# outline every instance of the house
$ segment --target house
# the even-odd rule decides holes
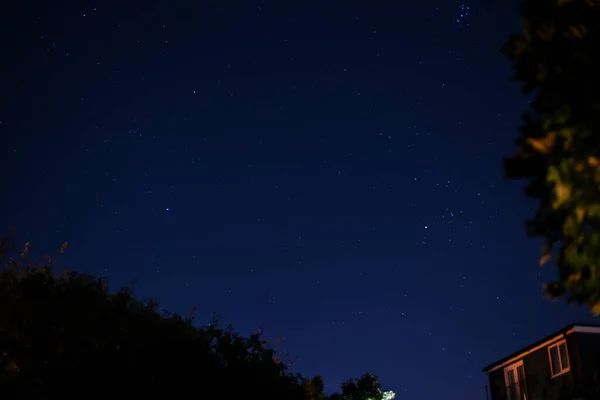
[[[572,324],[484,368],[483,371],[489,375],[489,384],[486,388],[489,400],[600,400],[600,325]]]

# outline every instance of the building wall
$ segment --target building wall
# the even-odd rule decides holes
[[[570,354],[574,353],[573,357],[574,361],[572,367],[574,375],[577,378],[578,388],[586,394],[594,393],[599,394],[598,388],[600,377],[600,334],[575,332],[571,335],[574,343],[572,352],[570,348]]]
[[[489,386],[490,390],[491,400],[504,400],[506,397],[506,392],[505,383],[504,372],[503,368],[501,368],[496,370],[489,373]]]
[[[527,382],[528,400],[559,400],[560,394],[573,389],[574,385],[573,369],[568,372],[553,379],[551,377],[551,369],[548,351],[548,347],[544,347],[526,355],[522,358]],[[494,371],[489,374],[491,400],[506,400],[507,397],[504,374],[504,367]],[[577,355],[571,356],[572,350],[577,348],[572,334],[567,337],[567,347],[569,354],[570,364],[577,360]],[[600,341],[597,348],[600,352]]]

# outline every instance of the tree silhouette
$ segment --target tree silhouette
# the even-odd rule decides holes
[[[307,378],[304,378],[304,385],[307,395],[307,400],[324,400],[326,396],[325,397],[324,390],[324,382],[322,376],[316,376],[311,379]]]
[[[366,373],[357,379],[349,379],[342,384],[341,391],[341,395],[336,393],[331,396],[330,400],[392,400],[396,395],[390,391],[382,393],[380,384],[376,375],[370,373]]]
[[[132,288],[123,288],[114,294],[109,293],[106,281],[90,275],[67,271],[58,274],[55,270],[52,257],[45,257],[41,266],[27,259],[29,243],[19,259],[8,259],[0,277],[0,393],[10,398],[33,396],[70,395],[112,395],[123,391],[139,395],[164,390],[166,394],[198,392],[209,397],[218,398],[306,399],[305,390],[299,378],[290,374],[284,365],[273,360],[273,351],[266,348],[258,333],[245,338],[229,327],[221,327],[218,320],[205,327],[194,327],[191,316],[183,318],[176,314],[161,313],[156,302],[135,299]]]
[[[170,396],[197,393],[201,398],[254,399],[324,400],[324,382],[320,376],[310,378],[292,374],[265,340],[261,339],[261,331],[246,337],[240,335],[230,326],[223,327],[216,316],[208,326],[198,327],[193,324],[193,308],[185,318],[178,315],[160,311],[156,301],[135,299],[133,287],[125,287],[111,295],[106,280],[91,275],[68,271],[56,272],[55,257],[44,257],[40,264],[29,259],[30,242],[26,243],[19,257],[14,259],[7,256],[7,251],[14,248],[14,237],[0,239],[0,257],[5,267],[0,273],[0,398],[49,398],[54,395],[66,397],[113,396],[119,392],[139,396],[160,393]],[[66,242],[60,252],[66,248]]]
[[[526,180],[525,194],[538,202],[537,213],[526,223],[528,235],[544,238],[541,265],[551,260],[558,268],[558,279],[545,285],[546,293],[555,298],[566,296],[568,300],[588,305],[594,313],[600,314],[600,55],[600,0],[524,0],[521,5],[523,33],[510,37],[502,50],[511,62],[515,71],[514,80],[521,82],[523,93],[534,95],[530,110],[523,114],[519,137],[515,140],[519,150],[516,155],[505,160],[505,170],[508,177]]]

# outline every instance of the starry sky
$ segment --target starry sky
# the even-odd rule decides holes
[[[522,197],[521,183],[503,180],[502,156],[511,154],[520,114],[529,105],[516,84],[509,82],[512,70],[498,50],[509,34],[519,32],[518,2],[494,0],[450,1],[143,1],[9,2],[0,23],[4,43],[0,77],[0,159],[4,190],[0,205],[0,223],[17,226],[20,241],[31,240],[33,253],[56,252],[64,240],[71,244],[59,265],[108,277],[113,290],[136,279],[139,296],[157,298],[166,309],[182,313],[195,304],[199,322],[208,322],[214,311],[245,335],[263,326],[267,335],[281,335],[281,347],[294,361],[293,372],[322,375],[330,392],[345,379],[371,370],[400,399],[484,399],[486,378],[480,368],[566,324],[592,320],[587,310],[542,299],[541,283],[556,271],[538,268],[538,244],[524,235],[523,222],[536,205]]]

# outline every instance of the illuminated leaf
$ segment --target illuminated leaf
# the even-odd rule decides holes
[[[591,309],[591,310],[595,316],[600,316],[600,302],[595,302],[597,303],[594,303]]]
[[[585,209],[581,207],[577,207],[576,210],[576,217],[578,221],[578,222],[582,222],[586,214],[586,213]]]
[[[527,140],[530,145],[536,150],[541,153],[546,155],[551,153],[553,149],[556,137],[556,132],[550,132],[545,137],[541,138],[528,138]]]
[[[568,279],[568,284],[571,285],[581,280],[582,275],[579,271],[578,273],[571,274]]]
[[[546,263],[550,262],[551,258],[550,252],[542,255],[539,262],[541,266],[545,265]]]
[[[561,207],[564,203],[568,202],[571,197],[571,186],[567,185],[561,181],[555,183],[554,191],[555,195],[555,200],[552,205],[554,209]]]

